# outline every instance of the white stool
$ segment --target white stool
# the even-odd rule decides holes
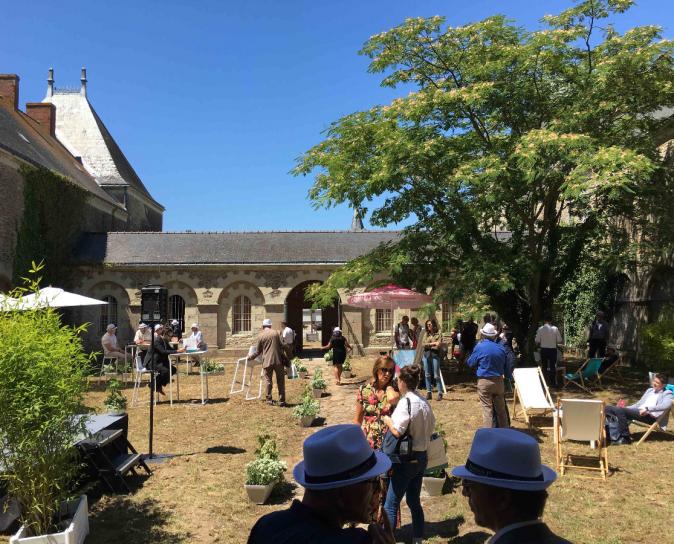
[[[141,355],[137,355],[134,360],[134,387],[132,395],[132,407],[136,405],[138,401],[140,388],[143,383],[143,376],[147,376],[151,379],[151,370],[145,369]],[[156,405],[157,401],[156,384],[155,385],[154,405]]]

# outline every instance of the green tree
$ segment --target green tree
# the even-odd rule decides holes
[[[447,27],[442,17],[408,19],[399,26],[370,38],[360,53],[371,58],[370,73],[383,73],[382,86],[410,89],[409,95],[344,117],[330,125],[324,140],[303,155],[293,171],[296,175],[316,173],[310,196],[317,207],[347,202],[366,211],[366,203],[381,199],[371,212],[371,224],[384,227],[412,219],[396,241],[348,264],[310,294],[323,303],[337,287],[352,287],[382,272],[411,287],[435,286],[439,297],[460,297],[464,292],[479,291],[530,347],[535,329],[588,249],[601,261],[618,266],[634,254],[626,226],[652,236],[663,234],[662,223],[647,220],[656,202],[662,209],[673,199],[671,174],[664,167],[654,136],[667,120],[652,114],[674,104],[673,42],[662,39],[658,26],[637,27],[621,35],[610,26],[610,17],[631,7],[632,0],[585,0],[556,16],[545,16],[543,30],[527,31],[500,15],[460,27]]]

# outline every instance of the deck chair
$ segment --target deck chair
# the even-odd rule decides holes
[[[518,368],[514,369],[513,374],[515,389],[513,397],[512,417],[515,421],[518,417],[517,406],[518,399],[526,422],[531,429],[533,416],[543,416],[555,414],[555,406],[552,401],[550,394],[540,367],[533,367],[531,368]],[[539,427],[551,429],[551,427]]]
[[[599,379],[599,369],[603,358],[593,358],[587,360],[576,372],[564,374],[564,384],[563,389],[565,389],[568,385],[573,384],[589,393],[589,386],[595,381]]]
[[[667,410],[656,419],[656,421],[650,424],[635,420],[630,420],[629,424],[633,424],[647,429],[644,434],[637,443],[637,446],[644,442],[650,434],[654,431],[674,435],[674,430],[669,430],[660,424],[667,418],[671,411],[671,409]]]
[[[560,416],[555,418],[556,457],[557,463],[557,468],[561,475],[565,474],[566,469],[573,468],[601,472],[601,477],[604,481],[609,471],[607,442],[606,437],[604,404],[602,400],[580,399],[561,399],[558,404],[557,412]],[[589,456],[572,455],[563,451],[563,443],[567,440],[586,442],[597,445],[599,467],[573,464],[573,458],[589,458]]]

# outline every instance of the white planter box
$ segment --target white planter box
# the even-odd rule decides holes
[[[313,389],[313,392],[314,398],[318,399],[322,398],[323,390],[324,389]]]
[[[24,527],[22,526],[17,533],[10,538],[9,543],[12,544],[82,544],[89,533],[88,510],[88,504],[86,495],[82,495],[78,500],[71,501],[65,504],[66,511],[68,516],[72,515],[72,521],[66,530],[62,532],[31,537],[23,537]]]
[[[423,485],[425,489],[429,496],[438,496],[442,495],[442,491],[446,478],[427,477],[423,477]]]
[[[264,504],[270,495],[273,489],[277,482],[273,482],[266,485],[253,485],[245,484],[244,487],[248,495],[250,501],[256,504]]]
[[[314,416],[304,416],[300,418],[300,423],[302,427],[311,427],[315,418]]]
[[[350,370],[344,370],[342,373],[342,377],[347,378],[351,378],[352,374]]]

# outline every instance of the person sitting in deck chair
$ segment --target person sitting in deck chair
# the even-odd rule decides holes
[[[601,375],[617,361],[619,357],[615,345],[609,344],[606,348],[606,355],[602,360],[601,364],[599,368],[599,374]]]
[[[645,392],[637,403],[626,407],[610,406],[605,407],[607,432],[612,444],[621,445],[632,443],[629,431],[629,420],[635,420],[650,424],[654,423],[663,413],[671,409],[672,405],[673,395],[671,390],[665,389],[668,379],[666,375],[658,373],[653,377],[652,386]],[[667,417],[659,424],[664,428],[667,424]]]

